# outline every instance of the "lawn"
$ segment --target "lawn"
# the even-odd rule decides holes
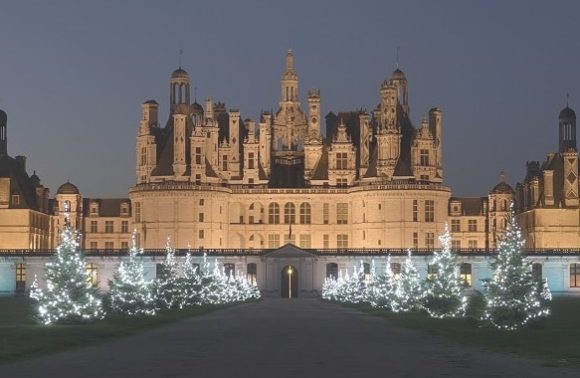
[[[35,321],[33,305],[30,299],[25,297],[0,297],[0,363],[47,354],[126,336],[171,323],[183,319],[207,313],[228,306],[209,306],[180,310],[171,310],[163,311],[152,317],[139,317],[109,316],[103,320],[85,324],[77,324],[44,326]]]
[[[547,366],[562,366],[580,368],[580,298],[559,298],[552,300],[552,315],[542,323],[531,328],[527,328],[516,331],[501,331],[484,326],[477,321],[483,308],[483,303],[480,297],[475,297],[470,300],[470,306],[467,318],[442,320],[430,318],[425,313],[395,314],[382,310],[378,310],[366,305],[355,305],[354,307],[365,312],[386,318],[396,324],[404,327],[424,330],[428,332],[450,338],[461,343],[481,345],[489,350],[506,353],[511,353],[543,360]]]

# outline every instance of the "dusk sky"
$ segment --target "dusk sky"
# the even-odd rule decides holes
[[[510,185],[524,178],[526,160],[543,160],[546,153],[557,150],[557,115],[566,103],[566,93],[570,93],[570,106],[580,112],[580,1],[288,1],[284,2],[264,1],[3,1],[0,10],[0,108],[8,113],[8,149],[10,156],[26,155],[29,175],[34,169],[54,196],[59,185],[69,179],[88,197],[124,197],[135,181],[135,139],[143,101],[154,97],[160,104],[162,124],[168,117],[169,76],[178,64],[178,50],[183,49],[182,65],[189,73],[200,103],[207,96],[225,102],[228,108],[239,108],[243,116],[258,120],[261,110],[277,109],[280,76],[284,68],[285,51],[292,48],[300,81],[300,97],[305,110],[306,90],[316,87],[321,89],[323,113],[365,108],[371,110],[379,101],[379,86],[396,66],[395,49],[401,45],[399,62],[409,81],[411,116],[416,128],[427,109],[437,106],[443,110],[444,181],[452,187],[453,195],[482,196],[497,183],[500,170],[506,169]]]

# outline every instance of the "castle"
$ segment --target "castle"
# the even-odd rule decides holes
[[[281,79],[279,109],[274,113],[263,112],[258,121],[242,117],[240,111],[208,98],[203,105],[191,101],[191,85],[188,73],[181,66],[170,75],[168,121],[162,126],[159,119],[160,105],[154,100],[144,101],[136,140],[136,184],[129,189],[129,198],[108,199],[85,198],[76,186],[68,182],[60,186],[52,199],[36,174],[27,175],[25,156],[9,157],[7,150],[7,117],[3,111],[0,118],[0,249],[46,250],[55,247],[65,211],[70,213],[71,223],[83,233],[83,248],[90,250],[121,250],[127,248],[132,230],[136,229],[140,246],[147,249],[163,248],[169,235],[176,248],[235,249],[275,249],[288,243],[307,249],[401,249],[428,250],[439,247],[438,235],[448,223],[453,234],[453,247],[458,250],[493,251],[504,230],[510,204],[513,200],[530,249],[577,248],[580,244],[580,209],[578,199],[578,156],[576,147],[575,114],[567,105],[559,117],[559,153],[549,154],[546,163],[528,162],[526,179],[513,190],[502,175],[498,184],[483,197],[451,197],[451,188],[444,184],[442,153],[443,112],[438,108],[429,109],[418,128],[413,125],[410,118],[409,84],[404,73],[398,68],[379,85],[378,104],[370,113],[364,110],[330,113],[321,117],[322,94],[318,89],[308,90],[307,105],[303,110],[299,97],[299,79],[292,52],[288,51]]]

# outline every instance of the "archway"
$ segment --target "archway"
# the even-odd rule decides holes
[[[282,269],[281,274],[281,296],[284,298],[294,298],[298,297],[298,271],[295,267],[291,265],[287,265]]]

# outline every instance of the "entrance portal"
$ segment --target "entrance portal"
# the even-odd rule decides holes
[[[298,295],[298,272],[296,268],[292,265],[288,265],[282,269],[281,274],[281,296],[284,298],[296,298]]]

